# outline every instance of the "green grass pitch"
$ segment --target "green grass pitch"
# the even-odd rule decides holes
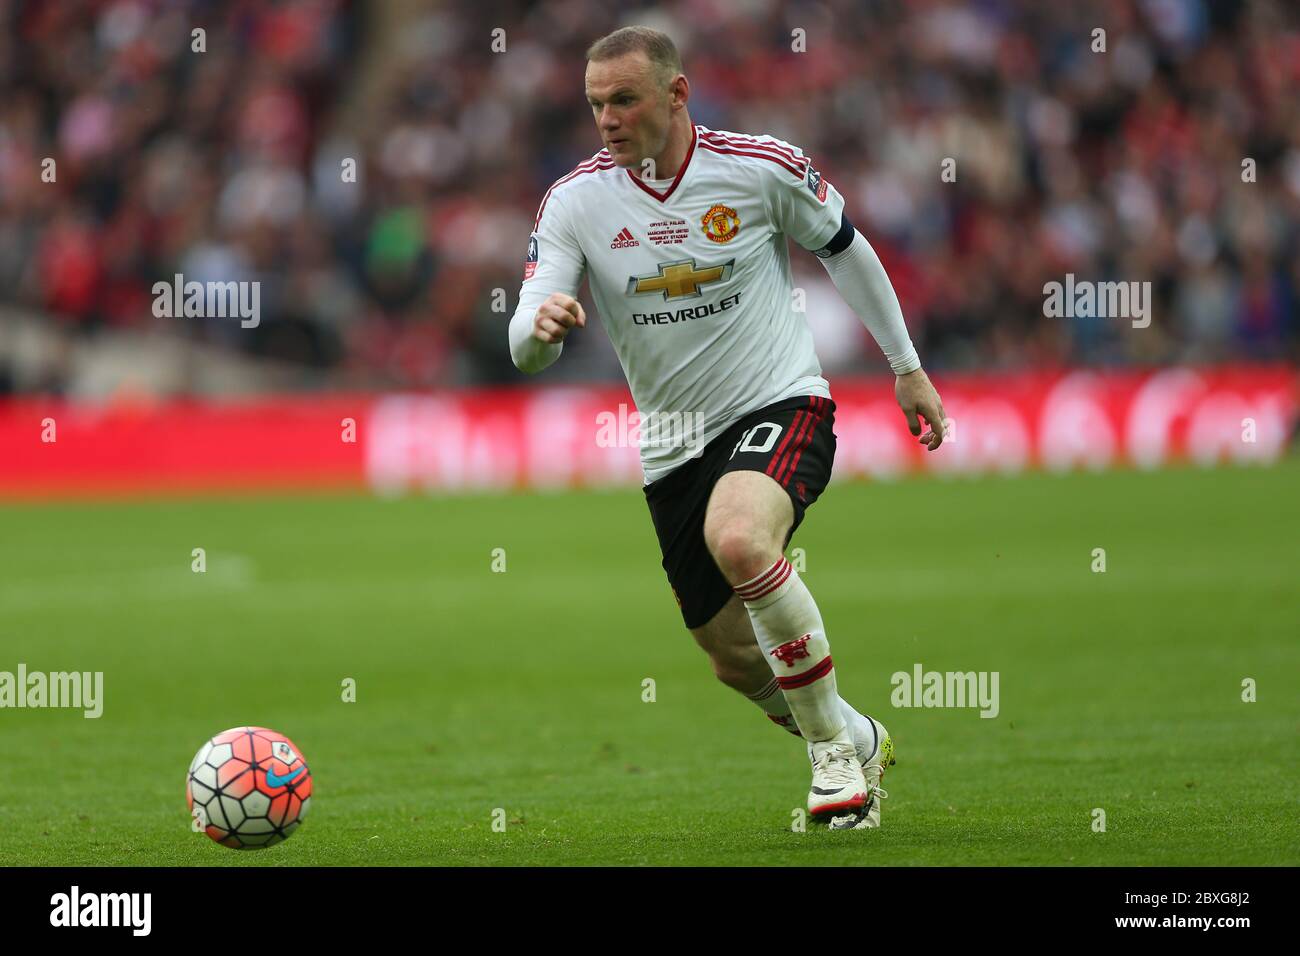
[[[1300,863],[1300,568],[1300,463],[1274,467],[832,484],[791,544],[805,551],[805,577],[824,614],[844,697],[887,723],[899,748],[881,830],[844,833],[790,827],[810,781],[804,748],[717,680],[683,626],[662,572],[649,514],[639,491],[408,498],[290,497],[6,507],[0,510],[0,669],[104,671],[105,711],[98,721],[69,710],[0,710],[0,864],[269,865],[436,864],[1219,865]],[[316,789],[310,818],[288,842],[266,851],[232,852],[191,831],[182,793],[188,761],[207,736],[243,723],[267,726],[292,736],[310,761]],[[890,675],[921,663],[929,671],[998,671],[1001,711],[892,708]],[[191,549],[206,548],[207,573],[191,572]],[[1106,549],[1106,573],[1092,572],[1093,548]],[[357,701],[341,700],[343,679],[356,680]],[[1242,701],[1244,679],[1257,681],[1257,701]],[[506,572],[492,572],[495,548],[505,549]],[[655,702],[642,701],[643,679],[655,680]],[[506,832],[493,831],[493,809],[505,811]],[[1094,808],[1105,810],[1105,832],[1093,832]]]

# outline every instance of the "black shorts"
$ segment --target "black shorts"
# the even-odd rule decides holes
[[[783,546],[787,546],[807,507],[817,500],[830,479],[836,444],[833,430],[835,402],[818,396],[798,396],[761,408],[736,421],[707,445],[701,454],[643,488],[663,554],[662,563],[688,629],[705,625],[727,602],[734,591],[706,547],[703,533],[706,510],[715,483],[727,472],[746,470],[766,472],[785,488],[793,505],[794,518]]]

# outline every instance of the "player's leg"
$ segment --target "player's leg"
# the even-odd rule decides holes
[[[846,825],[879,825],[880,775],[892,759],[892,742],[883,726],[872,717],[861,715],[838,698],[828,642],[818,609],[802,580],[782,554],[807,511],[829,484],[835,451],[834,402],[822,397],[804,396],[765,407],[741,423],[711,496],[705,519],[707,545],[722,573],[746,604],[755,635],[797,722],[804,727],[814,768],[814,784],[809,796],[810,812],[833,810],[836,797],[824,795],[828,772],[858,787],[857,779],[865,779],[866,801],[855,810],[851,801],[840,805],[851,811]],[[856,743],[856,753],[845,746],[843,734],[830,740],[813,740],[805,727],[810,697],[824,724],[834,720],[832,699],[840,705],[845,727]]]
[[[706,513],[704,529],[705,543],[722,573],[745,604],[755,637],[770,671],[785,694],[804,738],[812,742],[848,738],[846,723],[839,704],[829,646],[821,616],[806,587],[781,552],[794,518],[790,498],[777,482],[763,472],[746,470],[724,473],[713,488]]]
[[[696,642],[708,656],[716,677],[724,684],[750,698],[765,691],[768,685],[775,682],[753,634],[748,613],[742,602],[734,594],[707,624],[689,629]]]
[[[689,629],[697,643],[708,656],[716,677],[724,684],[740,693],[759,707],[771,721],[795,736],[802,736],[783,693],[754,634],[749,612],[740,598],[733,593],[723,607],[706,625]],[[842,701],[842,709],[852,710]]]
[[[724,607],[705,625],[689,629],[696,641],[709,657],[715,674],[720,681],[756,704],[772,722],[797,737],[802,737],[787,700],[758,643],[748,611],[742,599],[733,594]],[[880,750],[881,736],[871,718],[860,713],[841,697],[839,701],[840,710],[852,733],[860,761],[866,765]]]
[[[705,526],[710,507],[731,497],[726,494],[714,499],[721,477],[732,472],[766,472],[789,499],[783,507],[769,496],[765,518],[738,522],[750,529],[767,526],[767,534],[749,536],[768,539],[760,548],[778,557],[809,506],[816,501],[828,481],[834,452],[833,403],[826,399],[806,396],[771,405],[744,418],[709,444],[700,455],[644,488],[664,559],[663,564],[686,625],[709,654],[718,676],[767,710],[773,705],[773,696],[764,692],[775,678],[782,689],[782,678],[830,686],[832,699],[840,705],[827,655],[810,662],[802,632],[792,631],[783,655],[793,661],[788,667],[768,654],[754,621],[754,594],[745,610],[751,626],[743,629],[733,581],[729,581],[706,541]],[[822,724],[836,723],[841,739],[813,741],[814,789],[810,794],[809,809],[815,813],[866,803],[868,790],[852,739],[842,739],[857,713],[846,707],[839,722],[823,717]],[[798,686],[789,694],[782,690],[783,707],[776,716],[790,716],[789,696],[801,697]],[[803,669],[824,660],[825,666],[810,678]],[[755,664],[756,646],[768,671],[767,679]],[[770,597],[780,599],[797,587],[774,589]],[[873,749],[880,750],[875,724],[871,726]],[[843,777],[837,789],[826,775]],[[846,790],[847,800],[828,795]],[[826,638],[818,620],[817,628],[823,642]],[[794,720],[807,724],[795,709]],[[819,773],[825,786],[817,791]],[[730,554],[733,547],[718,549]]]
[[[723,576],[705,544],[704,527],[707,508],[720,469],[744,427],[720,441],[720,452],[683,466],[682,473],[647,488],[647,499],[664,554],[664,564],[688,630],[710,659],[716,677],[755,703],[772,721],[796,736],[802,736],[786,699],[755,634],[748,609]],[[877,750],[877,740],[869,719],[841,700],[840,705],[845,722],[852,728],[863,763]]]
[[[760,471],[740,470],[724,473],[712,490],[705,518],[705,543],[722,573],[744,602],[756,639],[802,734],[809,743],[813,762],[813,779],[807,807],[812,814],[854,812],[866,805],[871,794],[858,759],[853,731],[841,708],[829,644],[819,611],[807,588],[781,552],[793,526],[794,514],[790,498],[778,481]]]

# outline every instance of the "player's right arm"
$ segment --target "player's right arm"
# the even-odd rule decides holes
[[[561,196],[553,191],[543,202],[530,240],[518,305],[509,325],[509,341],[512,360],[519,369],[530,374],[538,372],[550,365],[560,356],[564,339],[572,328],[585,326],[585,314],[576,296],[586,268],[586,263]]]

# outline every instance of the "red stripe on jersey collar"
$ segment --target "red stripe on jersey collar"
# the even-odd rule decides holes
[[[672,183],[667,190],[662,193],[647,185],[629,168],[624,169],[632,182],[660,202],[666,201],[674,192],[682,180],[695,150],[697,137],[697,129],[693,123],[691,141],[683,161]]]

